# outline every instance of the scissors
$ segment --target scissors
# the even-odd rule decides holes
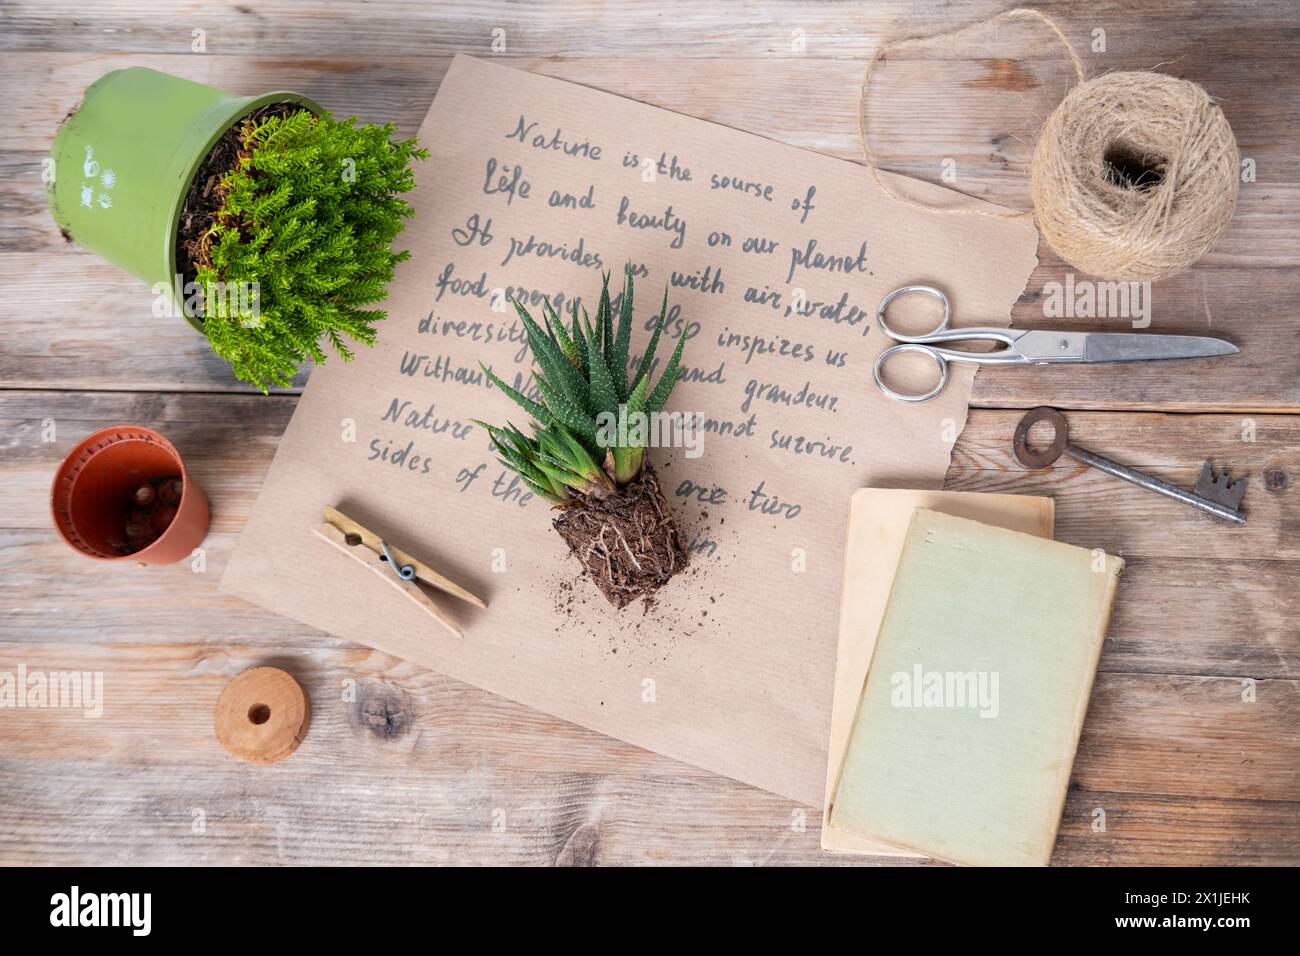
[[[895,289],[881,301],[876,317],[881,330],[898,344],[884,350],[875,361],[873,374],[876,385],[888,398],[903,402],[924,402],[940,394],[948,382],[947,362],[966,362],[983,365],[1122,362],[1212,357],[1239,353],[1239,349],[1227,341],[1211,337],[1167,334],[1145,334],[1043,330],[1017,330],[987,327],[954,329],[949,327],[951,311],[948,297],[939,289],[929,285],[914,284]],[[882,369],[890,357],[903,352],[919,352],[933,360],[939,369],[939,381],[930,391],[919,394],[904,394],[891,389],[883,380]],[[922,335],[905,335],[890,328],[885,319],[887,307],[897,298],[916,293],[933,297],[943,305],[943,318],[936,328]],[[1000,343],[1006,347],[986,352],[976,352],[940,347],[945,344],[967,341]]]

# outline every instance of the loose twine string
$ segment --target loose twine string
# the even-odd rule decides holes
[[[1237,199],[1239,156],[1233,131],[1209,94],[1195,83],[1148,71],[1122,71],[1088,80],[1076,51],[1052,18],[1034,9],[1018,8],[944,34],[906,38],[881,44],[866,66],[859,91],[859,122],[864,160],[875,183],[887,197],[909,208],[939,215],[979,215],[1000,220],[1034,217],[1047,242],[1068,263],[1094,275],[1131,281],[1151,281],[1180,272],[1211,248],[1228,226]],[[1030,169],[1033,210],[1014,210],[982,204],[953,207],[932,207],[899,193],[881,175],[868,137],[867,94],[874,67],[889,51],[957,36],[1012,19],[1043,22],[1065,48],[1078,80],[1046,121],[1036,143]],[[1133,163],[1138,177],[1126,179],[1115,164]]]
[[[870,80],[877,63],[886,57],[886,52],[946,39],[951,40],[1002,21],[1017,19],[1032,19],[1044,23],[1063,46],[1072,64],[1079,84],[1085,80],[1084,67],[1073,46],[1053,19],[1037,10],[1028,8],[1016,8],[945,33],[908,37],[879,44],[866,67],[859,88],[859,122],[861,143],[866,165],[876,185],[890,198],[912,209],[947,215],[980,215],[993,218],[1016,219],[1034,216],[1033,210],[1014,210],[997,207],[991,209],[984,205],[978,205],[950,208],[936,207],[917,202],[897,192],[882,177],[878,168],[876,155],[870,145],[867,122],[867,97]]]

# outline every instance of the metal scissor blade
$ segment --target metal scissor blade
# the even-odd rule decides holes
[[[1240,349],[1226,340],[1210,337],[1166,334],[1086,333],[1084,345],[1084,362],[1095,363],[1201,358],[1237,354]]]

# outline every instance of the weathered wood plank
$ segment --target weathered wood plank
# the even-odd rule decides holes
[[[258,768],[235,768],[199,775],[121,771],[86,776],[98,764],[29,765],[0,760],[0,771],[20,781],[0,809],[0,864],[253,865],[257,864],[372,865],[417,864],[524,865],[927,865],[931,861],[833,855],[819,852],[819,818],[806,813],[806,832],[797,831],[796,809],[745,787],[733,795],[726,780],[692,786],[688,781],[559,773],[485,774],[469,796],[461,780],[442,778],[430,769],[392,779],[392,761],[382,763],[383,787],[340,762],[325,771],[255,775]],[[1071,790],[1053,858],[1053,865],[1297,865],[1295,821],[1300,804],[1094,793]],[[1091,831],[1098,807],[1106,812],[1107,833]],[[502,811],[505,830],[492,830],[493,811]],[[203,811],[204,833],[194,833],[196,811]]]
[[[1286,801],[1300,796],[1300,682],[1292,680],[1265,680],[1099,673],[1089,705],[1089,714],[1079,746],[1073,780],[1087,790]]]
[[[329,635],[216,592],[216,585],[237,542],[236,533],[214,532],[205,540],[206,568],[197,574],[188,563],[160,568],[121,567],[77,561],[49,528],[34,530],[0,530],[0,598],[6,601],[6,613],[0,621],[0,639],[18,641],[35,636],[50,642],[102,641],[106,644],[132,644],[146,635],[152,643],[188,643],[203,635],[218,643],[232,633],[247,644],[278,646],[291,640],[307,647],[345,644]],[[1300,676],[1300,570],[1293,562],[1129,557],[1121,594],[1100,665],[1102,671],[1273,678]]]
[[[1244,866],[1295,866],[1300,858],[1294,826],[1300,803],[1209,800],[1197,797],[1157,797],[1119,793],[1097,793],[1071,788],[1052,860],[1053,865],[1092,866],[1167,866],[1217,864]],[[1105,824],[1105,833],[1095,832],[1092,827]]]
[[[112,50],[145,53],[190,53],[194,40],[193,29],[203,29],[208,54],[262,53],[280,58],[310,55],[319,49],[351,49],[360,54],[450,54],[458,51],[487,55],[495,50],[504,56],[595,55],[611,50],[668,59],[703,57],[785,57],[810,55],[859,57],[880,34],[937,32],[957,25],[950,11],[918,5],[907,0],[888,0],[848,14],[840,4],[786,1],[774,4],[753,0],[709,7],[683,6],[675,11],[656,0],[624,0],[614,11],[596,4],[555,2],[454,4],[393,0],[366,5],[366,30],[360,31],[329,2],[217,2],[206,5],[201,16],[180,9],[163,13],[144,2],[116,2],[89,23],[82,8],[68,2],[42,3],[31,1],[11,4],[3,48],[18,51],[57,52]],[[994,0],[969,3],[964,17],[978,19],[1002,9]]]
[[[1240,354],[1212,360],[1081,366],[1028,366],[981,369],[975,382],[971,404],[984,407],[1031,407],[1041,404],[1080,409],[1138,410],[1155,408],[1176,412],[1292,412],[1300,410],[1300,325],[1293,316],[1300,314],[1300,295],[1286,270],[1265,270],[1225,264],[1220,269],[1199,264],[1188,272],[1152,286],[1150,332],[1217,336],[1228,339],[1240,349]],[[1014,327],[1123,332],[1133,331],[1133,321],[1126,319],[1068,319],[1044,317],[1043,295],[1048,282],[1062,282],[1068,268],[1040,245],[1040,260],[1013,315]]]
[[[851,862],[818,852],[816,815],[783,800],[551,718],[378,653],[354,648],[250,647],[246,645],[53,645],[0,643],[5,668],[104,671],[104,716],[91,721],[72,709],[0,710],[6,787],[0,797],[0,862],[150,862],[799,863]],[[1205,863],[1296,861],[1300,823],[1293,797],[1299,773],[1296,682],[1261,682],[1256,704],[1241,704],[1236,681],[1142,675],[1101,675],[1088,717],[1064,820],[1060,862],[1091,863],[1158,857],[1160,862]],[[312,697],[313,719],[306,741],[290,759],[270,769],[240,764],[223,751],[211,731],[212,708],[223,685],[241,668],[270,662],[294,672]],[[1091,829],[1099,806],[1107,812],[1105,832]],[[202,811],[204,833],[193,832],[196,811]]]
[[[1115,609],[1100,665],[1101,670],[1178,674],[1188,672],[1229,677],[1300,678],[1300,567],[1293,561],[1223,559],[1215,555],[1210,544],[1204,558],[1164,558],[1129,554],[1121,586],[1121,598]]]
[[[940,50],[932,55],[910,50],[877,67],[868,104],[872,146],[889,168],[939,182],[944,158],[958,160],[955,187],[1011,202],[1027,199],[1023,173],[1037,129],[1073,79],[1067,64],[1051,51],[990,61],[987,49]],[[44,153],[61,119],[80,102],[84,89],[108,71],[141,65],[241,93],[290,88],[308,94],[334,112],[372,122],[394,121],[403,135],[415,133],[452,59],[449,55],[367,57],[350,50],[346,56],[282,60],[256,55],[215,57],[177,54],[85,53],[13,53],[5,57],[13,95],[0,104],[0,149]],[[855,162],[862,157],[857,112],[863,62],[805,57],[771,60],[672,60],[608,55],[494,58],[518,69],[549,75]],[[1300,111],[1293,96],[1297,81],[1288,74],[1292,55],[1271,59],[1255,56],[1206,66],[1204,60],[1177,60],[1161,70],[1206,84],[1221,102],[1235,130],[1243,155],[1256,159],[1260,185],[1294,184],[1300,159],[1287,149],[1287,130]],[[1096,64],[1106,70],[1145,68],[1147,61],[1116,52]],[[1030,80],[1030,87],[1000,85],[1008,66]]]
[[[1242,508],[1250,515],[1247,524],[1238,528],[1205,516],[1194,509],[1105,474],[1065,456],[1045,470],[1029,471],[1015,459],[1010,442],[1021,411],[974,411],[954,450],[945,486],[951,489],[1051,495],[1057,499],[1056,538],[1082,546],[1102,548],[1125,557],[1253,562],[1300,560],[1297,497],[1300,493],[1300,417],[1276,415],[1257,416],[1076,412],[1068,414],[1070,442],[1189,489],[1194,485],[1205,459],[1250,479]]]
[[[7,758],[41,763],[98,757],[144,769],[186,766],[218,770],[231,762],[212,732],[212,707],[225,684],[246,667],[265,664],[283,667],[296,675],[312,698],[311,739],[300,748],[305,764],[325,768],[341,753],[364,764],[383,753],[403,752],[406,763],[456,773],[541,771],[687,778],[699,784],[723,779],[554,718],[378,652],[348,644],[336,647],[254,646],[229,641],[176,644],[0,643],[3,670],[103,672],[103,716],[91,720],[75,709],[0,709]],[[1253,700],[1243,700],[1243,683],[1237,679],[1106,673],[1098,675],[1075,767],[1074,783],[1087,790],[1259,800],[1292,800],[1300,790],[1300,682],[1279,680],[1257,681]],[[771,796],[778,805],[791,806],[790,801]]]
[[[1114,366],[985,368],[977,375],[972,401],[976,406],[1025,407],[1048,403],[1064,407],[1106,409],[1163,408],[1180,411],[1289,411],[1300,409],[1300,322],[1300,291],[1287,270],[1202,267],[1153,287],[1151,332],[1218,335],[1235,342],[1242,354],[1215,360]],[[150,288],[89,254],[70,250],[54,253],[0,253],[0,284],[10,291],[0,307],[0,384],[16,388],[250,391],[183,320],[153,317]],[[1065,269],[1046,250],[1013,314],[1015,326],[1127,332],[1133,325],[1129,319],[1045,319],[1041,296],[1046,282],[1063,280]],[[295,391],[305,384],[306,372],[299,373]],[[978,322],[958,311],[959,321]]]
[[[641,0],[622,0],[615,9],[601,4],[552,0],[522,4],[501,0],[464,4],[393,0],[363,4],[364,30],[331,0],[253,0],[213,0],[198,11],[182,6],[161,9],[145,0],[119,0],[87,17],[85,5],[72,0],[20,0],[6,5],[7,27],[0,50],[62,52],[114,50],[144,53],[189,53],[195,28],[204,30],[209,55],[258,53],[279,58],[313,56],[321,49],[349,49],[361,54],[446,54],[458,51],[488,54],[501,29],[508,56],[597,55],[609,50],[666,59],[820,56],[861,58],[876,37],[936,33],[987,17],[1008,8],[995,0],[971,0],[955,12],[951,6],[902,0],[883,0],[864,7],[847,7],[833,0],[754,0],[712,5]],[[1141,18],[1122,7],[1083,12],[1066,0],[1049,0],[1036,6],[1062,21],[1073,41],[1086,52],[1091,28],[1102,26],[1115,35],[1115,46],[1159,60],[1210,44],[1237,45],[1256,53],[1285,52],[1291,39],[1284,30],[1296,21],[1295,8],[1284,0],[1252,3],[1249,17],[1234,5],[1203,5],[1191,0],[1169,0],[1143,8]],[[806,43],[797,45],[800,30]]]
[[[0,591],[9,613],[0,618],[0,639],[19,640],[39,632],[52,641],[130,643],[147,634],[152,642],[189,643],[198,635],[237,635],[246,643],[280,645],[290,638],[313,646],[338,644],[334,639],[215,592],[216,585],[243,527],[296,399],[287,396],[33,392],[0,392],[0,431],[5,437],[0,479]],[[1129,563],[1101,665],[1103,671],[1300,679],[1300,507],[1300,419],[1288,416],[1257,416],[1254,442],[1243,441],[1242,418],[1232,416],[1072,413],[1072,435],[1080,444],[1190,488],[1204,456],[1246,472],[1251,483],[1244,504],[1251,517],[1244,528],[1230,527],[1118,480],[1062,462],[1042,473],[1026,474],[1009,450],[1018,412],[974,410],[956,447],[947,485],[958,490],[1047,494],[1057,499],[1057,535],[1062,541],[1119,552]],[[206,569],[197,574],[189,564],[143,568],[80,560],[54,535],[45,508],[49,483],[60,458],[81,437],[100,426],[132,420],[159,428],[177,444],[213,504],[213,529],[205,543]],[[1266,490],[1263,472],[1285,488]],[[56,441],[43,442],[50,421]],[[172,601],[157,600],[161,585]]]
[[[236,380],[227,363],[211,352],[206,340],[181,317],[154,317],[151,287],[94,256],[80,251],[73,253],[0,255],[0,284],[8,293],[0,302],[0,386],[11,388],[89,388],[146,391],[151,389],[256,392],[255,387]],[[297,391],[306,383],[307,371],[300,371],[295,380]]]
[[[1026,204],[1025,168],[1037,128],[1071,81],[1068,66],[1048,50],[1039,59],[989,60],[979,48],[939,48],[929,58],[912,51],[877,68],[869,109],[873,146],[887,168],[939,182],[945,159],[956,162],[954,188],[1014,205]],[[285,88],[304,91],[337,113],[355,113],[367,121],[395,121],[404,135],[417,130],[451,57],[320,58],[283,61],[254,56],[17,53],[7,58],[16,95],[0,103],[0,149],[43,155],[60,119],[77,105],[86,86],[110,70],[141,64],[242,93]],[[608,56],[589,58],[569,56],[506,60],[515,67],[568,80],[853,161],[862,159],[857,117],[861,63],[804,57],[778,61],[688,60],[682,62]],[[1225,61],[1206,76],[1202,59],[1169,63],[1162,69],[1210,85],[1233,123],[1244,155],[1256,161],[1259,180],[1243,197],[1296,183],[1300,160],[1287,146],[1286,128],[1300,115],[1294,96],[1296,81],[1284,78],[1290,59],[1271,61],[1254,58]],[[1139,68],[1144,64],[1115,52],[1099,65],[1107,69]],[[1007,85],[999,65],[1009,63],[1033,85]],[[1276,239],[1297,242],[1278,214]],[[38,174],[31,183],[33,195],[41,196]],[[1258,210],[1264,214],[1278,201],[1276,196]]]
[[[1014,459],[1009,442],[1021,412],[976,410],[956,446],[946,485],[954,489],[1056,495],[1058,537],[1083,545],[1102,547],[1125,556],[1256,561],[1300,559],[1295,498],[1300,492],[1300,420],[1293,416],[1200,416],[1147,413],[1076,412],[1069,415],[1073,442],[1175,483],[1192,486],[1205,457],[1251,479],[1244,506],[1253,519],[1240,529],[1217,523],[1192,510],[1065,459],[1043,471],[1029,472]],[[62,455],[85,433],[118,421],[136,421],[162,428],[177,444],[214,500],[214,531],[239,531],[292,410],[293,398],[179,393],[146,395],[13,391],[0,394],[0,421],[6,433],[5,481],[0,491],[0,527],[45,529],[47,515],[31,506],[47,496],[49,479]],[[46,443],[47,421],[52,424],[54,441]]]
[[[216,594],[216,584],[294,405],[293,396],[169,394],[246,391],[183,323],[152,318],[148,290],[61,240],[45,212],[39,165],[57,124],[87,84],[109,69],[143,64],[235,90],[300,89],[340,112],[416,130],[454,52],[488,56],[856,162],[859,71],[880,38],[947,30],[1006,8],[990,0],[953,8],[896,0],[849,8],[825,0],[665,6],[659,1],[430,4],[423,0],[380,0],[347,17],[336,2],[217,0],[198,9],[116,0],[91,12],[71,0],[11,0],[0,9],[8,94],[0,110],[0,387],[31,389],[0,394],[0,666],[103,669],[110,705],[98,722],[59,710],[0,711],[0,863],[851,863],[818,852],[817,819],[785,801],[584,730]],[[1119,369],[986,369],[976,381],[975,405],[1233,412],[1219,415],[1072,414],[1078,443],[1190,486],[1202,454],[1251,473],[1246,528],[1223,527],[1115,480],[1065,466],[1026,476],[1006,449],[1018,412],[974,410],[955,452],[948,487],[1056,495],[1061,539],[1120,551],[1129,562],[1088,717],[1054,859],[1055,864],[1300,864],[1300,550],[1297,493],[1300,418],[1251,413],[1300,410],[1300,294],[1290,276],[1300,258],[1300,79],[1293,68],[1300,13],[1286,0],[1240,6],[1161,0],[1140,9],[1047,3],[1093,72],[1154,67],[1204,83],[1220,100],[1260,180],[1245,187],[1229,234],[1193,272],[1154,287],[1151,330],[1226,335],[1244,350],[1230,362]],[[1010,27],[970,44],[913,48],[882,66],[871,102],[873,143],[886,168],[937,181],[943,159],[955,160],[959,190],[1023,206],[1023,165],[1037,122],[1054,104],[1064,65],[1050,40]],[[106,566],[74,557],[50,529],[45,503],[54,464],[78,436],[120,419],[156,424],[179,443],[215,503],[206,570]],[[211,707],[221,686],[245,665],[285,665],[307,681],[318,713],[306,746],[276,768],[245,767],[223,753],[211,735]],[[1014,315],[1016,325],[1126,330],[1128,319],[1045,320],[1042,291],[1068,269],[1045,248]],[[1107,52],[1088,50],[1094,28],[1107,31]],[[206,54],[190,53],[194,28],[205,30]],[[54,422],[55,441],[40,441],[44,420]]]
[[[243,90],[285,87],[304,90],[340,112],[357,112],[366,120],[398,119],[404,133],[416,129],[449,61],[448,57],[279,61],[262,57],[153,56],[25,53],[12,55],[19,94],[0,102],[0,206],[10,213],[0,234],[0,281],[14,292],[0,303],[0,381],[16,386],[247,390],[182,321],[154,318],[148,288],[63,241],[46,212],[40,162],[59,118],[76,104],[85,85],[107,70],[141,62],[200,80]],[[1243,152],[1258,162],[1259,181],[1244,187],[1234,224],[1218,247],[1191,273],[1154,286],[1151,330],[1196,333],[1210,329],[1237,342],[1244,354],[1213,365],[1214,388],[1205,387],[1208,365],[1192,363],[1130,368],[984,370],[976,382],[976,405],[1033,405],[1048,399],[1073,407],[1137,408],[1156,404],[1184,410],[1300,408],[1300,328],[1292,317],[1300,311],[1299,292],[1283,270],[1300,260],[1300,237],[1291,226],[1300,211],[1300,154],[1282,128],[1300,104],[1292,82],[1260,82],[1269,65],[1230,59],[1223,75],[1213,78],[1241,135]],[[957,162],[957,188],[1013,205],[1025,204],[1024,164],[1035,125],[1059,95],[1060,61],[1034,61],[1044,84],[1028,93],[1002,94],[979,85],[989,68],[975,59],[890,61],[873,110],[873,141],[886,167],[936,181],[945,158]],[[518,64],[855,161],[860,158],[856,119],[858,63],[809,57],[768,61],[635,60],[607,57],[517,60]],[[1068,268],[1043,247],[1042,259],[1013,315],[1019,327],[1055,322],[1078,328],[1129,328],[1130,319],[1044,319],[1043,290],[1048,282],[1062,280]],[[953,93],[966,91],[954,112]]]
[[[931,57],[912,50],[877,68],[868,108],[873,147],[890,167],[938,182],[944,158],[958,159],[956,186],[975,192],[1004,185],[1008,202],[1026,198],[1022,174],[1037,127],[1073,79],[1067,67],[1052,51],[1005,60],[988,60],[986,49],[938,49]],[[142,65],[242,93],[287,88],[307,93],[333,111],[377,122],[393,120],[404,135],[416,131],[450,62],[450,55],[365,57],[351,50],[348,55],[286,61],[255,55],[216,57],[174,54],[84,53],[14,53],[5,57],[13,95],[0,104],[0,149],[43,153],[62,118],[79,103],[86,86],[111,70]],[[515,68],[550,75],[846,159],[861,159],[857,117],[858,87],[864,63],[803,57],[785,60],[663,60],[609,55],[594,57],[499,58]],[[1294,183],[1300,159],[1287,149],[1286,131],[1300,113],[1288,56],[1275,59],[1253,57],[1206,66],[1205,58],[1163,64],[1162,70],[1206,84],[1223,104],[1244,154],[1256,160],[1260,184]],[[1145,61],[1117,52],[1096,65],[1107,70],[1143,68]],[[1030,81],[1029,89],[1003,83],[1007,66]]]
[[[77,710],[0,710],[6,785],[0,806],[0,862],[22,862],[35,844],[43,861],[247,862],[436,861],[481,862],[828,862],[816,849],[816,816],[772,796],[551,718],[373,651],[351,648],[255,648],[245,645],[44,645],[0,644],[5,669],[104,670],[104,714],[91,723]],[[1254,705],[1240,701],[1238,681],[1102,674],[1092,700],[1063,826],[1061,862],[1132,861],[1155,844],[1161,862],[1255,862],[1262,846],[1279,862],[1295,862],[1300,820],[1288,799],[1297,787],[1297,683],[1262,682]],[[272,769],[242,765],[225,754],[212,734],[211,708],[225,683],[244,667],[267,662],[292,670],[312,695],[312,728],[298,753]],[[399,843],[371,839],[384,826],[401,830]],[[1106,831],[1092,831],[1097,807],[1106,811]],[[207,831],[192,832],[196,809],[202,811]]]

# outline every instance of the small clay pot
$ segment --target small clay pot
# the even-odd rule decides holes
[[[178,452],[164,436],[144,426],[121,424],[95,431],[75,446],[58,469],[51,490],[51,506],[55,527],[70,546],[88,557],[103,560],[127,560],[151,564],[173,563],[188,557],[206,536],[210,519],[208,499],[190,477]],[[123,554],[114,543],[121,540],[133,493],[144,484],[154,479],[178,475],[182,481],[181,497],[174,517],[160,536],[138,552]]]

